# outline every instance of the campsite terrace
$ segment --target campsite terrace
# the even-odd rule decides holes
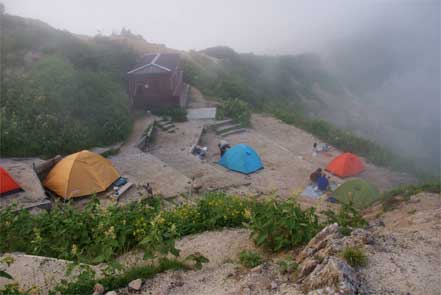
[[[175,203],[184,203],[204,192],[218,190],[233,194],[258,196],[273,194],[285,199],[291,196],[300,194],[309,183],[309,174],[320,167],[324,169],[332,159],[342,153],[332,147],[330,151],[312,154],[313,142],[320,142],[309,134],[295,127],[283,123],[273,117],[253,114],[252,119],[252,127],[243,132],[221,137],[209,126],[215,122],[213,119],[190,120],[182,123],[174,123],[174,132],[170,133],[156,128],[153,142],[145,153],[136,147],[146,128],[159,118],[145,113],[136,120],[131,136],[121,147],[118,153],[108,158],[122,176],[134,185],[118,198],[119,203],[128,203],[145,197],[144,185],[149,184],[154,192]],[[218,164],[219,152],[217,145],[221,139],[225,139],[232,145],[245,144],[253,148],[260,157],[264,168],[248,175],[229,170]],[[2,162],[24,188],[26,193],[17,194],[13,199],[26,208],[29,203],[48,204],[41,185],[32,169],[32,163],[39,162],[36,158],[24,161],[2,160]],[[389,189],[403,183],[411,183],[415,181],[409,176],[374,166],[363,159],[365,170],[357,176],[373,184],[381,191]],[[106,206],[116,201],[112,197],[112,187],[105,192],[97,194],[102,204]],[[309,206],[328,206],[328,202],[306,197],[298,197],[299,201]],[[207,155],[202,160],[191,153],[192,148],[197,144],[208,147]],[[328,173],[331,183],[341,184],[352,177],[342,179]],[[82,197],[75,200],[75,204],[80,207],[88,201],[89,197]],[[2,208],[11,203],[11,196],[2,197]]]
[[[342,153],[335,149],[313,156],[312,151],[313,142],[320,142],[309,134],[299,129],[281,122],[273,117],[262,115],[252,115],[252,128],[244,132],[229,135],[225,138],[221,137],[209,127],[213,120],[191,120],[181,123],[175,123],[175,133],[169,133],[157,129],[154,142],[146,153],[141,153],[134,147],[126,144],[118,155],[110,157],[114,164],[120,171],[122,175],[130,175],[139,185],[139,181],[150,182],[155,192],[159,192],[167,198],[172,198],[180,194],[188,196],[195,196],[207,191],[221,190],[235,194],[261,196],[275,193],[282,198],[288,198],[294,194],[298,194],[308,185],[310,173],[319,167],[325,168],[334,157]],[[246,175],[228,170],[218,164],[219,158],[219,151],[217,145],[221,139],[226,139],[232,146],[242,143],[251,147],[260,155],[264,168],[250,175]],[[365,164],[365,170],[358,177],[367,180],[383,191],[404,183],[409,183],[414,181],[411,177],[371,165],[362,159]],[[202,161],[189,152],[195,144],[208,147],[208,153]],[[331,178],[331,182],[342,183],[352,177],[342,179],[327,173]],[[299,200],[311,205],[316,204],[316,200],[300,197]],[[137,121],[138,126],[134,128],[140,135],[145,127]],[[127,201],[136,197],[133,192],[120,199]],[[148,169],[149,166],[158,167],[162,165],[162,169]],[[135,153],[137,160],[129,160]],[[144,163],[138,166],[135,162]]]

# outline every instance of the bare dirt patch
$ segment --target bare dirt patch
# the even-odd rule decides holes
[[[384,226],[374,226],[373,233],[375,242],[372,246],[367,248],[368,252],[368,266],[360,270],[368,294],[439,294],[441,287],[441,235],[441,196],[436,194],[421,193],[411,197],[410,202],[403,202],[398,208],[379,216],[380,220],[384,222]]]
[[[142,294],[211,294],[215,295],[232,294],[299,294],[295,286],[287,284],[278,284],[276,289],[271,290],[271,283],[278,280],[278,271],[274,269],[270,269],[259,267],[254,270],[248,270],[237,264],[239,254],[242,250],[251,249],[258,251],[249,237],[249,231],[245,229],[227,229],[222,231],[207,232],[200,234],[188,236],[177,242],[177,246],[181,251],[181,257],[185,257],[190,254],[198,252],[210,260],[201,270],[184,272],[182,271],[172,271],[161,274],[152,279],[146,281],[144,285]],[[119,290],[120,294],[129,294],[126,289]]]

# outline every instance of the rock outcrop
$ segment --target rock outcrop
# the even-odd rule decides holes
[[[356,271],[340,257],[340,253],[347,247],[361,247],[366,244],[371,242],[371,237],[368,231],[361,229],[357,229],[353,230],[350,236],[343,236],[339,231],[339,226],[336,224],[331,224],[325,228],[313,238],[297,257],[297,261],[299,264],[299,270],[297,278],[297,282],[305,293],[310,294],[357,294],[360,288],[360,282]]]

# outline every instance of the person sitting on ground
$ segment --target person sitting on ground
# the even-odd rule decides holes
[[[310,180],[312,184],[315,184],[320,176],[321,176],[322,172],[322,170],[323,169],[319,168],[313,172],[310,176]]]
[[[321,174],[318,178],[317,181],[317,185],[319,190],[322,191],[327,191],[329,186],[329,181],[325,174]]]
[[[230,148],[230,146],[227,141],[223,140],[222,139],[218,145],[220,152],[220,156],[222,157],[225,152]]]

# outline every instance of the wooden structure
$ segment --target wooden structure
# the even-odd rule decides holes
[[[146,110],[164,107],[176,106],[185,107],[187,98],[186,87],[183,82],[183,71],[181,68],[181,63],[179,54],[171,53],[154,54],[144,55],[141,59],[136,68],[128,72],[128,89],[131,106],[134,108]]]

